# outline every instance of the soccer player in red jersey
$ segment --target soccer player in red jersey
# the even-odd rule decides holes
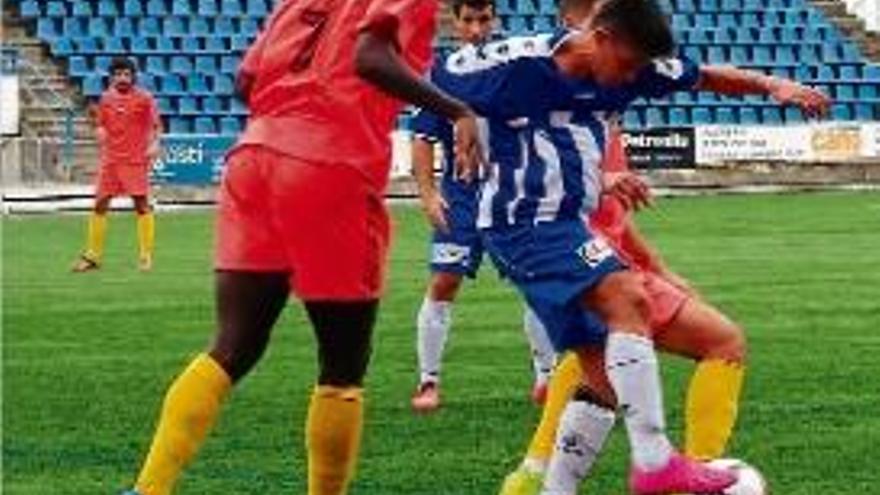
[[[110,82],[109,88],[103,93],[99,102],[92,110],[96,120],[96,133],[100,149],[100,161],[97,181],[94,207],[88,223],[87,246],[75,263],[72,270],[79,273],[98,269],[101,265],[107,226],[107,213],[113,196],[131,196],[136,211],[140,269],[146,271],[151,269],[154,240],[154,218],[148,201],[149,187],[148,175],[151,164],[158,157],[161,123],[155,100],[149,92],[136,85],[136,68],[128,58],[119,57],[112,60],[109,68]]]
[[[219,201],[216,229],[216,291],[218,330],[212,348],[196,357],[168,389],[151,448],[131,494],[167,495],[208,433],[229,390],[257,363],[267,344],[273,326],[291,292],[303,301],[317,338],[319,374],[310,402],[306,431],[309,460],[308,494],[317,495],[345,494],[358,458],[363,412],[363,381],[370,354],[371,336],[383,284],[390,229],[383,198],[390,166],[390,137],[403,99],[445,116],[456,123],[457,158],[464,166],[480,160],[476,120],[467,106],[443,94],[419,77],[430,62],[437,0],[286,0],[278,4],[243,60],[236,87],[250,108],[250,121],[228,156]]]

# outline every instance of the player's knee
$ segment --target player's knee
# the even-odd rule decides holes
[[[110,197],[102,197],[97,199],[96,200],[93,208],[93,212],[99,215],[104,215],[108,212],[110,203]]]
[[[245,347],[233,349],[226,349],[216,346],[209,352],[210,356],[218,363],[229,376],[234,384],[247,375],[261,358],[266,347],[265,343],[252,347]]]
[[[455,298],[460,287],[462,279],[460,275],[447,273],[436,273],[432,278],[430,288],[430,298],[435,301],[453,301]]]
[[[318,384],[342,387],[354,386],[358,387],[362,386],[371,354],[371,337],[378,305],[378,301],[364,301],[360,302],[307,302],[306,307],[315,330],[318,343],[319,378]]]
[[[743,363],[746,361],[747,349],[747,343],[745,333],[742,328],[732,323],[725,331],[724,336],[711,348],[707,354],[707,358],[721,360],[733,363]]]
[[[645,289],[644,282],[641,275],[634,272],[624,271],[609,275],[594,291],[588,301],[589,305],[601,315],[610,326],[647,327],[650,311],[650,299]]]

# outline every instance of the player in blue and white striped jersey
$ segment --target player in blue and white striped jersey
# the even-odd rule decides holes
[[[469,103],[483,118],[483,134],[490,170],[481,192],[478,221],[488,250],[498,269],[515,284],[544,323],[557,349],[576,351],[587,374],[594,407],[584,411],[593,425],[609,425],[595,429],[583,448],[597,453],[612,423],[615,403],[624,409],[632,453],[631,490],[636,493],[717,493],[734,482],[734,474],[709,469],[676,453],[665,434],[658,368],[646,317],[647,301],[642,282],[616,257],[612,249],[586,229],[582,216],[596,206],[601,189],[598,169],[607,136],[607,117],[621,112],[637,97],[660,97],[674,91],[704,88],[734,92],[771,93],[781,103],[798,103],[809,113],[822,113],[829,103],[822,94],[802,87],[796,91],[778,86],[771,78],[759,78],[745,72],[705,71],[692,61],[671,56],[675,48],[671,32],[658,7],[650,0],[607,0],[584,30],[506,40],[477,47],[466,47],[451,56],[433,81]]]

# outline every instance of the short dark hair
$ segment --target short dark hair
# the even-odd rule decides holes
[[[592,22],[593,27],[607,27],[614,32],[627,38],[638,51],[650,58],[671,56],[675,50],[675,40],[666,16],[655,0],[604,0]]]
[[[112,76],[116,72],[122,70],[129,70],[133,76],[136,72],[136,67],[132,60],[126,57],[118,56],[112,59],[109,65],[108,70],[109,75]]]
[[[494,14],[495,8],[495,0],[452,0],[451,5],[453,13],[457,18],[460,14],[463,6],[467,6],[476,10],[483,10],[490,7]]]

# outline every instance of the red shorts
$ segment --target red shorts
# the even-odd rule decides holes
[[[691,296],[687,293],[656,274],[649,272],[643,272],[645,282],[645,286],[650,303],[650,325],[653,330],[662,329],[671,323]]]
[[[149,193],[149,167],[145,165],[113,164],[114,165],[101,164],[97,178],[96,197],[129,196],[147,196]]]
[[[302,300],[361,300],[378,298],[382,292],[390,232],[389,218],[382,197],[359,171],[350,166],[311,163],[261,147],[254,146],[237,149],[227,159],[219,200],[216,228],[215,267],[222,270],[290,273],[290,287]]]

